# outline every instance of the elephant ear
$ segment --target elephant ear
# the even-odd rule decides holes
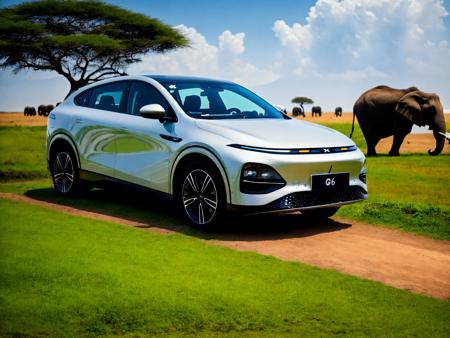
[[[398,113],[402,115],[415,124],[420,126],[424,126],[421,104],[426,101],[426,98],[422,95],[420,91],[415,91],[405,95],[398,101],[395,109]]]

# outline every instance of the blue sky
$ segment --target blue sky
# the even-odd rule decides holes
[[[330,110],[339,105],[349,112],[354,102],[363,91],[375,85],[384,84],[400,88],[414,85],[425,91],[438,93],[445,108],[450,109],[450,2],[437,0],[361,0],[277,1],[273,0],[221,1],[201,0],[135,1],[107,1],[118,5],[157,18],[178,29],[190,39],[191,47],[166,54],[145,56],[142,63],[129,67],[128,73],[146,73],[196,75],[232,80],[243,84],[273,102],[291,107],[290,100],[295,96],[309,96],[326,110]],[[24,106],[54,103],[63,99],[69,88],[67,81],[54,73],[22,72],[16,75],[8,71],[0,71],[0,111],[21,111]],[[18,1],[1,1],[0,6],[7,6]]]

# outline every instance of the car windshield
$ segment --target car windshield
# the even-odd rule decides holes
[[[283,119],[289,118],[260,97],[243,87],[236,84],[223,82],[203,80],[180,80],[165,78],[164,80],[157,79],[170,93],[189,116],[201,119],[250,119],[262,118]]]

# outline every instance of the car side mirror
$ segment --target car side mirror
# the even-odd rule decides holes
[[[165,118],[166,112],[164,108],[159,104],[151,104],[143,106],[142,106],[139,111],[140,115],[145,118],[152,119],[158,119],[160,120]]]

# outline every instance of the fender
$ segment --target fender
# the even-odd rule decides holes
[[[173,195],[174,191],[173,183],[174,181],[174,176],[175,170],[181,160],[186,156],[190,154],[200,154],[205,156],[209,158],[216,166],[218,168],[223,180],[225,188],[226,194],[226,199],[228,204],[231,204],[231,191],[229,181],[224,167],[221,160],[219,158],[213,151],[203,146],[191,146],[186,148],[181,152],[176,157],[171,169],[170,178],[170,194]]]
[[[48,143],[46,151],[46,155],[47,163],[49,163],[50,157],[49,159],[50,153],[50,151],[53,143],[58,140],[65,140],[71,146],[73,151],[74,151],[76,157],[78,168],[82,169],[81,168],[81,163],[79,157],[78,150],[75,143],[71,137],[71,136],[66,133],[63,131],[59,131],[58,133],[54,134]]]

